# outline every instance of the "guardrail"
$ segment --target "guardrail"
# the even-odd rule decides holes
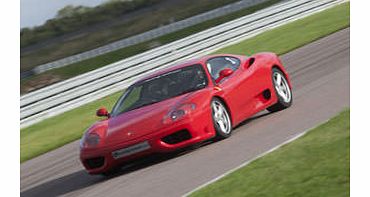
[[[250,37],[267,30],[322,10],[343,2],[346,0],[296,0],[282,3],[265,9],[252,14],[209,29],[168,44],[134,56],[98,69],[30,93],[21,97],[21,128],[25,127],[49,117],[59,114],[103,97],[128,87],[131,83],[146,74],[190,58],[206,54],[210,52],[235,43],[243,39]]]

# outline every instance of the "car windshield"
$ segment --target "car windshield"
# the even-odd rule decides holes
[[[129,87],[127,91],[121,97],[118,101],[113,108],[111,115],[114,116],[135,109],[155,103],[171,98],[190,92],[198,90],[203,88],[208,85],[208,81],[204,70],[202,66],[198,64],[171,71],[140,82]]]

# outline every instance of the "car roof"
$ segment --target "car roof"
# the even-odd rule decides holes
[[[193,65],[198,64],[204,64],[208,59],[216,57],[229,56],[240,58],[246,57],[245,56],[229,54],[216,54],[214,55],[209,55],[203,56],[199,58],[188,60],[175,65],[164,68],[154,72],[146,76],[135,82],[135,84],[146,80],[160,75],[164,74],[168,72],[182,68]]]

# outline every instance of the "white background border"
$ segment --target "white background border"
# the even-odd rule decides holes
[[[11,0],[9,1],[2,1],[0,13],[1,34],[0,37],[0,54],[1,59],[0,66],[1,103],[0,118],[1,129],[0,133],[0,158],[1,185],[0,196],[20,196],[20,190],[20,129],[20,121],[19,123],[20,115],[20,89],[20,72],[19,68],[20,62],[20,4],[19,0]]]
[[[370,196],[370,155],[370,109],[369,105],[370,95],[370,56],[369,41],[370,33],[369,29],[370,19],[370,2],[368,1],[353,0],[351,3],[351,35],[350,40],[351,44],[350,55],[351,53],[350,62],[351,69],[350,74],[351,84],[350,89],[351,95],[350,100],[351,112],[351,146],[350,151],[351,163],[350,167],[351,179],[350,186],[351,196]]]
[[[351,130],[351,196],[370,196],[370,155],[370,101],[370,60],[370,1],[351,0],[351,71],[350,75],[351,79]],[[0,14],[1,26],[1,34],[0,38],[1,44],[1,75],[0,79],[1,89],[1,137],[0,149],[1,153],[1,196],[20,196],[20,170],[19,111],[19,83],[20,79],[19,74],[20,57],[19,40],[20,18],[20,8],[19,1],[4,1],[2,7]]]

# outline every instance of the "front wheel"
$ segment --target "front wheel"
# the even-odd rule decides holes
[[[212,117],[216,134],[216,139],[224,139],[230,136],[232,131],[232,126],[230,117],[229,113],[226,108],[226,107],[221,100],[217,98],[213,98],[211,103],[212,113]]]
[[[267,111],[274,112],[279,111],[287,108],[291,106],[293,98],[292,99],[292,94],[291,89],[284,74],[278,69],[273,67],[272,72],[272,79],[275,92],[278,98],[278,99],[277,103],[266,109],[269,110]]]

